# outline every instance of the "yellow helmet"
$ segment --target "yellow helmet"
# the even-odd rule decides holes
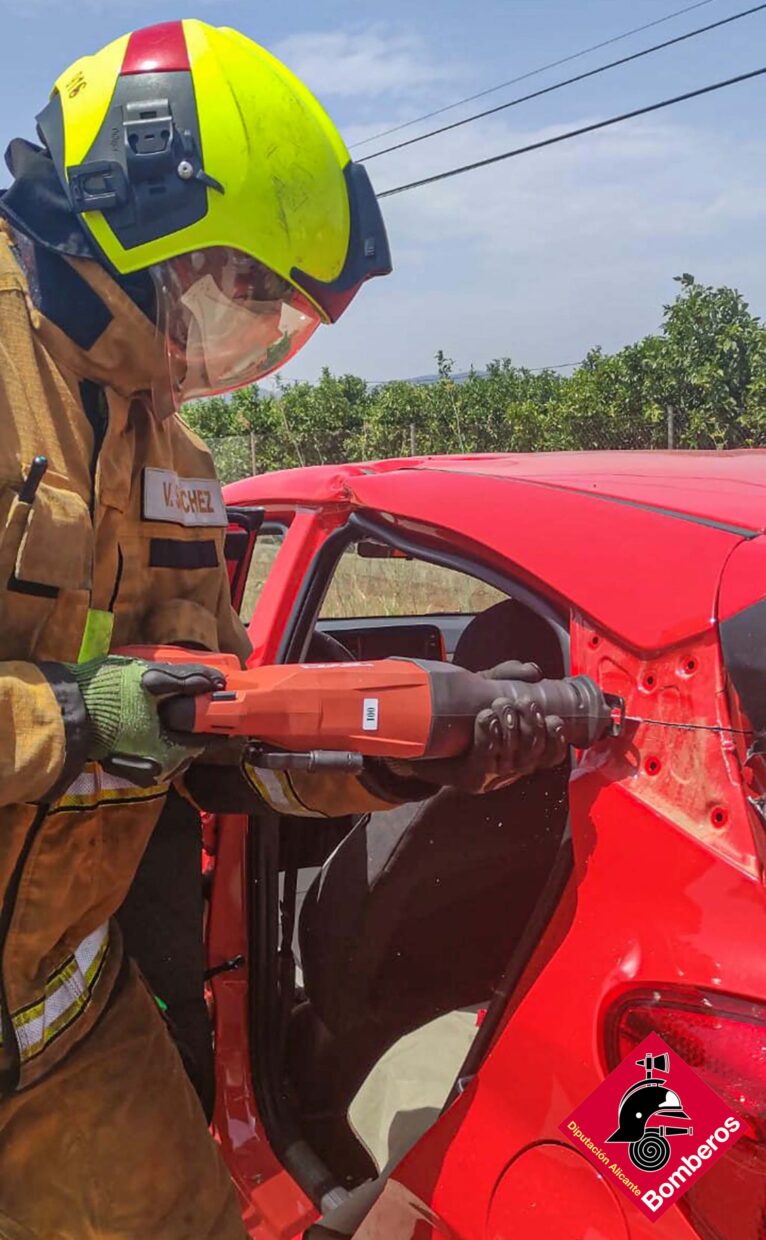
[[[220,352],[217,376],[191,377],[180,398],[229,389],[268,373],[299,348],[318,321],[335,322],[366,279],[391,271],[389,248],[379,206],[365,169],[352,161],[335,126],[309,90],[269,52],[236,31],[189,19],[141,29],[74,63],[58,80],[37,125],[69,200],[99,255],[120,275],[150,268],[177,305],[197,280],[184,314],[204,313],[209,337],[223,323],[221,296],[233,297],[240,315],[236,329],[241,340],[243,306],[259,305],[259,339],[266,339],[263,301],[272,307],[271,343],[259,366],[232,371],[233,332]],[[312,322],[279,332],[273,308],[280,300]],[[174,268],[167,266],[180,257],[197,258],[196,267]],[[211,267],[197,257],[204,252],[215,254]],[[244,260],[250,260],[250,275],[241,274]]]

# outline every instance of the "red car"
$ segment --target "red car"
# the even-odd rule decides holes
[[[207,930],[218,1077],[216,1127],[252,1238],[341,1236],[458,1240],[763,1240],[766,1234],[766,901],[762,879],[766,831],[766,536],[766,452],[443,457],[309,468],[254,477],[227,487],[231,588],[249,624],[256,663],[409,656],[449,659],[477,671],[513,658],[536,661],[549,676],[584,672],[627,703],[625,735],[572,756],[571,769],[549,770],[482,798],[444,790],[429,801],[365,819],[218,818],[205,826],[211,878]],[[650,1221],[558,1131],[561,1123],[649,1033],[657,1033],[727,1101],[747,1132],[661,1219]]]

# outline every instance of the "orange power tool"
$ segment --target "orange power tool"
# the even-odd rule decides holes
[[[492,680],[448,663],[399,658],[365,662],[263,666],[242,671],[235,656],[203,653],[172,647],[134,646],[115,652],[160,663],[200,662],[220,670],[225,678],[225,689],[201,696],[168,698],[161,707],[163,722],[172,731],[246,738],[256,743],[249,761],[269,769],[359,770],[365,756],[407,760],[458,756],[471,746],[476,715],[499,697],[517,705],[532,699],[545,714],[561,717],[568,743],[582,749],[607,736],[619,735],[624,725],[624,701],[603,692],[593,680],[584,675],[534,683]]]

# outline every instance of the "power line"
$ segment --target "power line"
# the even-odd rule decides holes
[[[419,135],[405,140],[362,157],[359,162],[365,162],[412,145],[543,96],[657,52],[764,10],[766,3],[762,3],[697,29],[693,30],[564,80],[554,83],[549,86]]]
[[[703,96],[762,75],[766,72],[766,66],[761,68],[646,106],[521,147],[411,182],[382,191],[377,196],[381,199],[411,190],[527,153],[569,140],[641,116],[646,115],[685,101]]]
[[[350,149],[355,149],[419,123],[433,118],[455,108],[478,99],[505,88],[582,57],[590,53],[662,24],[713,2],[713,0],[696,0],[696,2],[674,11],[661,18],[652,21],[553,61],[489,88],[458,100],[410,120],[384,130],[351,145]]]

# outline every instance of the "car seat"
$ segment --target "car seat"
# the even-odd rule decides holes
[[[369,1158],[359,1156],[345,1119],[349,1104],[373,1065],[398,1038],[445,1013],[487,1000],[524,928],[555,855],[566,820],[568,770],[562,768],[537,774],[481,798],[444,788],[427,801],[370,816],[360,821],[325,862],[306,896],[298,925],[306,1002],[294,1011],[288,1044],[288,1075],[299,1099],[306,1135],[336,1172],[353,1164],[359,1179],[371,1173]],[[511,658],[535,661],[548,677],[565,674],[558,636],[538,615],[516,600],[505,600],[472,619],[455,649],[454,663],[479,671]]]

